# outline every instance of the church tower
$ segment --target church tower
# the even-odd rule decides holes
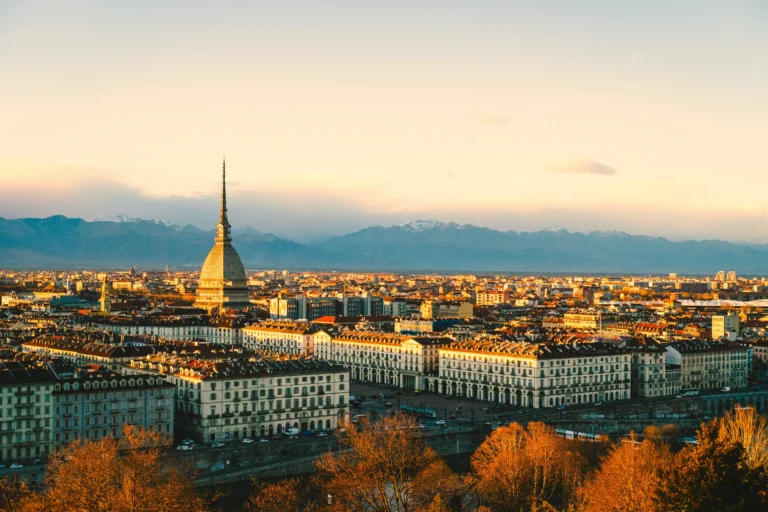
[[[228,221],[226,195],[226,167],[224,161],[222,171],[222,186],[220,216],[216,228],[216,234],[213,247],[206,258],[201,270],[197,288],[195,306],[205,309],[210,313],[216,310],[220,312],[229,309],[243,309],[250,306],[247,284],[247,277],[241,259],[232,245],[231,227]]]
[[[107,315],[111,315],[111,298],[110,294],[111,290],[111,286],[106,276],[102,283],[101,291],[100,306],[100,310],[103,314]]]

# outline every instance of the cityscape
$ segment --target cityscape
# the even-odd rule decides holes
[[[19,512],[711,512],[768,510],[768,237],[763,196],[764,134],[768,11],[758,3],[631,7],[595,0],[579,5],[425,4],[243,5],[134,5],[2,5],[8,28],[8,94],[0,96],[0,274],[0,511]]]

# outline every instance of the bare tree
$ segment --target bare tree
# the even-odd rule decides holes
[[[744,451],[743,457],[748,468],[753,469],[762,468],[768,470],[768,422],[764,416],[758,415],[754,408],[742,408],[727,412],[721,421],[720,430],[720,439],[741,444]]]
[[[392,512],[407,512],[427,507],[435,498],[439,489],[430,486],[431,479],[450,481],[449,470],[434,451],[425,444],[417,426],[412,419],[398,415],[373,424],[364,421],[359,429],[349,425],[339,434],[341,453],[328,453],[317,461],[318,480],[330,497],[329,510]]]

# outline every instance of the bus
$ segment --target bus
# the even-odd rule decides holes
[[[408,405],[401,405],[399,409],[403,414],[406,414],[424,418],[429,418],[433,419],[437,417],[437,413],[435,410],[429,409],[423,407],[419,407]]]
[[[558,436],[568,439],[574,439],[575,437],[575,432],[570,430],[560,429],[556,429],[555,432]]]

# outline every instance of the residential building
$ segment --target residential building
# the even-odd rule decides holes
[[[157,358],[131,361],[132,370],[162,375],[177,388],[175,420],[177,435],[207,442],[279,434],[292,427],[303,431],[321,431],[335,429],[348,415],[349,387],[349,372],[344,368],[318,360],[299,358],[284,360],[272,360],[256,358],[220,360]]]
[[[439,349],[440,373],[437,391],[446,395],[535,408],[543,408],[600,401],[623,400],[631,398],[630,374],[631,356],[627,350],[607,343],[595,342],[567,344],[546,342],[542,343],[479,341],[455,342]]]
[[[120,438],[127,426],[158,433],[171,443],[174,430],[174,402],[175,386],[161,377],[153,375],[121,375],[98,365],[88,365],[77,370],[72,377],[59,379],[54,383],[53,398],[54,411],[53,446],[55,450],[66,444],[82,440],[97,440],[105,437]]]
[[[425,319],[452,318],[472,318],[474,313],[472,304],[468,302],[448,302],[437,300],[429,300],[422,303],[420,307],[421,317]]]
[[[243,346],[252,351],[265,350],[281,354],[313,356],[314,350],[314,333],[320,329],[313,324],[282,321],[268,321],[243,328]]]
[[[479,306],[491,306],[510,302],[510,294],[509,290],[489,290],[487,291],[478,291],[476,295],[476,304]]]
[[[746,346],[723,342],[695,340],[673,342],[665,346],[667,364],[678,365],[681,371],[681,389],[719,389],[723,387],[730,387],[734,389],[746,387],[748,374],[748,350]]]
[[[0,463],[7,464],[11,462],[28,460],[50,455],[53,451],[52,444],[53,403],[52,398],[53,385],[56,379],[55,375],[46,368],[28,365],[21,363],[4,361],[0,367]]]
[[[377,383],[415,390],[433,390],[432,380],[437,376],[438,366],[438,349],[452,341],[448,338],[436,337],[413,337],[389,333],[345,331],[336,335],[321,331],[315,334],[315,354],[317,358],[349,368],[352,380]]]
[[[717,340],[726,339],[734,342],[739,333],[740,322],[738,315],[732,314],[728,314],[724,315],[712,315],[712,339]]]

